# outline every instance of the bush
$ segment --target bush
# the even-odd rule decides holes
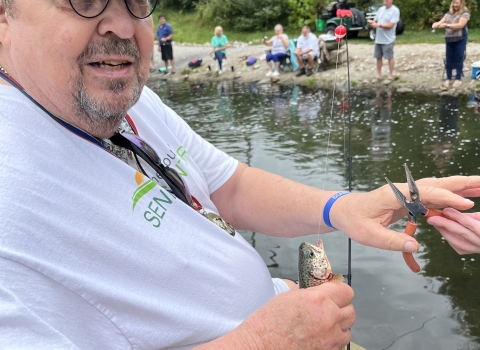
[[[163,9],[167,8],[179,10],[194,10],[198,2],[198,0],[164,0],[159,4],[159,8]]]
[[[288,5],[287,0],[200,0],[196,6],[200,16],[203,21],[218,24],[223,26],[237,29],[241,31],[260,30],[271,30],[277,23],[281,23],[286,21],[288,14]]]
[[[289,0],[288,2],[290,7],[289,26],[290,29],[299,29],[305,25],[309,26],[313,31],[316,26],[316,22],[318,15],[318,9],[326,7],[328,1],[324,0]]]
[[[449,0],[432,0],[428,1],[420,0],[396,0],[395,5],[400,9],[402,21],[403,20],[407,29],[423,29],[431,26],[432,23],[440,20],[449,9],[451,1]],[[470,12],[470,19],[468,23],[468,28],[477,28],[480,24],[480,19],[478,15],[477,16],[478,10],[477,0],[467,0],[466,4]]]

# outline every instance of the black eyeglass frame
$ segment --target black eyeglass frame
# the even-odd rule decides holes
[[[161,162],[160,159],[152,147],[146,142],[135,134],[124,132],[122,133],[118,133],[111,137],[110,140],[113,144],[130,150],[136,155],[140,156],[149,165],[150,165],[155,172],[160,175],[170,188],[176,197],[183,201],[187,205],[191,206],[195,205],[189,192],[188,187],[176,170],[172,168],[164,166]],[[146,145],[157,159],[152,158],[145,150],[139,147],[125,136],[126,133],[129,137],[134,137],[142,143]],[[178,178],[182,183],[184,190],[177,184],[177,180],[170,175],[169,172],[175,173]]]
[[[96,15],[92,16],[87,16],[83,15],[80,13],[78,11],[74,6],[72,2],[72,0],[69,0],[71,7],[77,15],[78,15],[84,18],[91,19],[99,16],[104,12],[108,5],[110,0],[106,0],[105,5],[101,11]],[[147,15],[143,17],[140,17],[134,14],[131,10],[128,4],[128,0],[124,0],[125,5],[129,13],[134,17],[138,19],[144,19],[148,17],[153,13],[155,9],[158,4],[158,0],[154,0],[156,1],[152,7],[151,12]]]

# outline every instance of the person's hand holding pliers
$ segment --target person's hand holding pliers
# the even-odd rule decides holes
[[[420,215],[427,217],[438,216],[442,216],[442,210],[436,209],[427,209],[421,202],[420,194],[415,182],[406,164],[404,164],[410,196],[410,200],[407,200],[401,191],[386,177],[385,178],[393,191],[397,199],[408,211],[408,221],[405,229],[405,233],[413,237],[416,231],[418,225],[417,222],[417,217]],[[413,272],[419,272],[420,268],[414,259],[412,253],[404,252],[403,253],[404,260]]]

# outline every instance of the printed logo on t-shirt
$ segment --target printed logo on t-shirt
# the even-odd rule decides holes
[[[188,173],[182,168],[181,164],[182,160],[186,163],[188,162],[185,158],[185,157],[188,153],[184,147],[183,146],[179,146],[175,153],[170,147],[170,151],[167,153],[165,158],[161,160],[162,164],[167,167],[175,167],[178,173],[182,176],[188,176]]]
[[[160,228],[163,219],[165,219],[167,211],[167,207],[172,204],[175,197],[159,185],[158,187],[156,182],[146,178],[143,174],[137,171],[135,175],[135,181],[138,186],[132,197],[133,202],[132,207],[133,212],[142,198],[148,193],[152,192],[154,196],[148,204],[143,209],[143,218],[155,228]]]

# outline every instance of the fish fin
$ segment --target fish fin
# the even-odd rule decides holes
[[[333,274],[333,278],[329,281],[332,282],[343,282],[344,280],[344,278],[342,274]]]

